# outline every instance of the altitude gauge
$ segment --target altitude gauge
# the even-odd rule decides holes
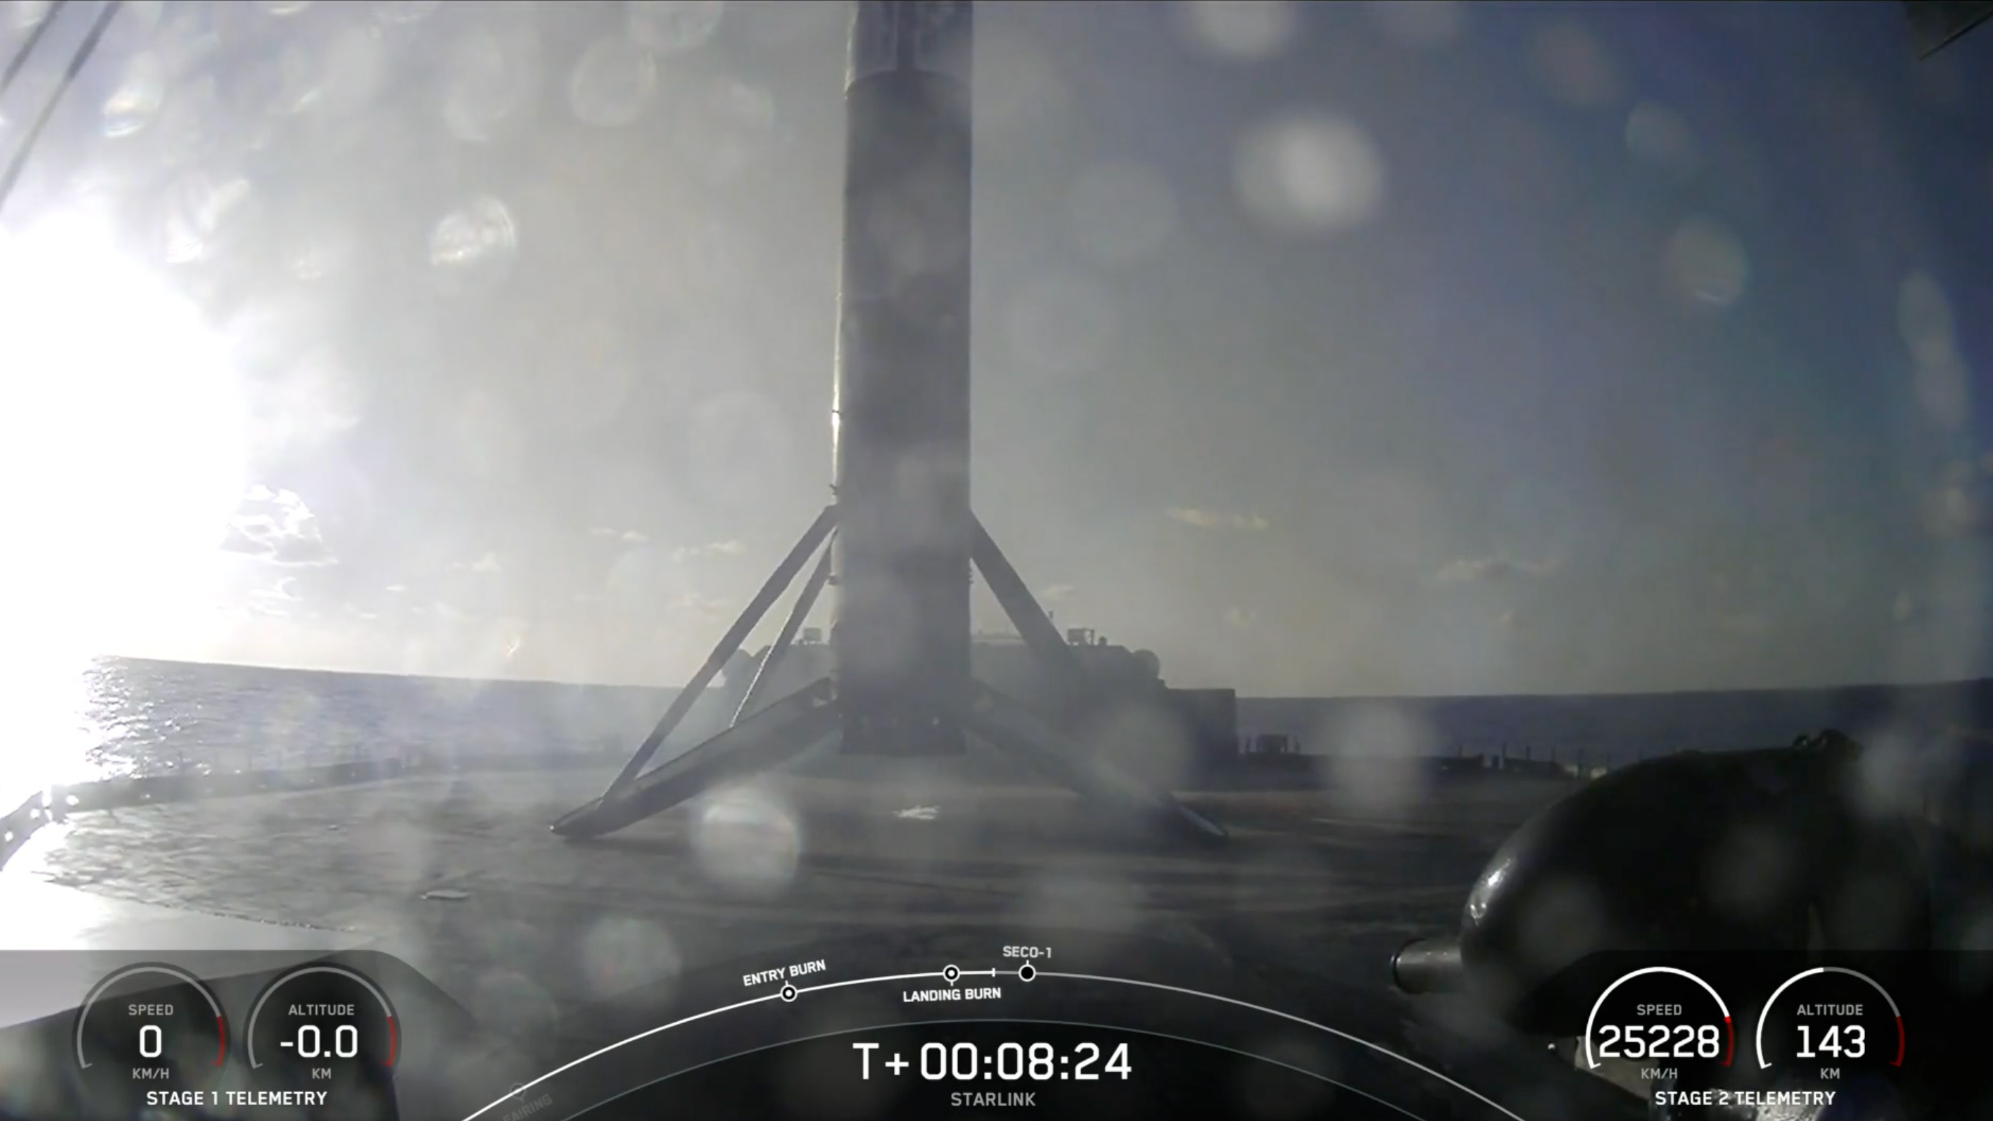
[[[78,1012],[74,1034],[75,1057],[94,1100],[122,1115],[137,1114],[143,1107],[207,1105],[227,1057],[227,1025],[220,1004],[203,983],[182,969],[164,964],[135,964],[121,969],[102,980],[89,993]]]
[[[1652,1080],[1672,1080],[1678,1067],[1687,1064],[1729,1066],[1735,1050],[1735,1034],[1729,1010],[1716,990],[1698,976],[1676,967],[1654,966],[1627,973],[1607,988],[1596,1001],[1587,1022],[1584,1042],[1587,1065],[1595,1070],[1609,1060],[1637,1062]]]
[[[243,1028],[245,1051],[251,1074],[263,1101],[303,1107],[310,1118],[390,1118],[395,1116],[392,1072],[402,1046],[398,1019],[386,995],[374,982],[342,964],[318,963],[291,970],[270,984],[253,1004]]]
[[[1756,1047],[1760,1068],[1781,1065],[1826,1083],[1902,1065],[1906,1046],[1904,1024],[1893,998],[1877,981],[1853,969],[1823,965],[1801,972],[1785,981],[1767,1001],[1756,1027]]]

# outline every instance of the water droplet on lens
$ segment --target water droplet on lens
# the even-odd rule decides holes
[[[1537,80],[1551,96],[1573,108],[1592,109],[1609,105],[1620,96],[1622,82],[1617,65],[1600,41],[1583,27],[1568,23],[1549,26],[1538,32],[1531,41],[1528,63]]]
[[[503,281],[508,276],[517,251],[517,232],[511,213],[498,199],[481,195],[445,216],[435,227],[430,240],[430,256],[441,290],[448,295],[489,288]]]
[[[102,131],[106,137],[114,139],[129,136],[145,128],[159,112],[165,96],[165,75],[156,55],[144,54],[134,59],[128,68],[123,82],[106,100],[102,109]]]
[[[1897,314],[1899,332],[1911,354],[1921,362],[1936,362],[1949,355],[1955,347],[1955,317],[1949,298],[1941,285],[1927,273],[1917,272],[1906,278],[1900,287]]]
[[[706,109],[719,127],[761,133],[772,127],[776,114],[774,96],[766,88],[734,78],[728,78],[721,81],[708,93]]]
[[[1666,255],[1669,271],[1678,286],[1697,302],[1721,308],[1729,307],[1743,296],[1748,279],[1749,265],[1743,247],[1725,226],[1708,218],[1691,218],[1681,225],[1670,240]]]
[[[599,127],[615,127],[629,124],[643,114],[655,92],[657,75],[654,57],[642,44],[620,36],[612,36],[597,41],[589,48],[575,68],[569,87],[569,100],[576,117],[587,124]]]
[[[343,115],[365,109],[385,83],[388,63],[386,48],[381,38],[367,28],[348,28],[337,35],[325,49],[317,78],[318,96],[314,99],[323,111]]]
[[[1380,33],[1404,46],[1416,49],[1432,49],[1446,46],[1459,38],[1466,20],[1466,5],[1458,0],[1371,0],[1366,9]]]
[[[1193,48],[1218,59],[1231,62],[1262,61],[1279,53],[1290,44],[1297,30],[1297,5],[1287,0],[1191,0],[1172,7],[1183,33]]]
[[[463,140],[481,143],[495,142],[507,124],[525,116],[532,104],[540,76],[540,43],[536,31],[524,24],[496,30],[480,29],[454,43],[444,62],[448,76],[444,96],[443,116],[452,134]]]
[[[1652,101],[1639,103],[1629,114],[1624,135],[1629,153],[1637,159],[1681,176],[1687,176],[1697,169],[1700,157],[1694,132],[1680,115],[1664,105]]]
[[[1376,214],[1386,200],[1386,175],[1381,155],[1365,131],[1355,123],[1342,117],[1312,114],[1278,119],[1251,130],[1241,142],[1234,171],[1242,204],[1252,216],[1273,229],[1294,232],[1328,232],[1361,224]]]
[[[295,235],[285,250],[285,267],[300,280],[309,281],[321,279],[337,271],[350,260],[353,248],[350,236],[342,229],[317,226]]]
[[[416,22],[428,17],[441,7],[440,0],[374,0],[373,13],[380,22],[388,24],[407,24]]]
[[[629,0],[626,8],[629,31],[638,43],[662,57],[669,57],[690,52],[704,46],[715,34],[724,12],[724,4],[719,0]]]
[[[203,259],[211,254],[226,222],[250,197],[248,181],[239,177],[219,180],[198,170],[184,175],[168,188],[163,232],[165,261],[174,264],[184,264]]]

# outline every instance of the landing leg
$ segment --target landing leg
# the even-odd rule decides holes
[[[1016,755],[1047,776],[1067,786],[1092,803],[1142,825],[1157,828],[1204,843],[1221,843],[1229,837],[1222,827],[1178,802],[1169,792],[1146,786],[1071,742],[1020,703],[979,682],[973,682],[971,704],[963,716],[964,727],[1000,750]]]
[[[984,526],[973,520],[970,557],[1019,634],[1059,691],[1049,723],[1020,703],[979,682],[972,682],[970,710],[964,717],[964,726],[995,746],[1023,757],[1036,768],[1101,806],[1115,808],[1204,842],[1222,842],[1228,837],[1223,828],[1181,805],[1168,791],[1148,786],[1094,755],[1062,733],[1058,726],[1072,727],[1085,714],[1087,706],[1101,702],[1101,683],[1090,682],[1086,666],[1064,639]]]
[[[1086,666],[1076,655],[1028,589],[1027,585],[980,521],[971,515],[971,560],[1028,649],[1038,658],[1058,694],[1058,718],[1073,716],[1072,708],[1088,699]]]
[[[827,581],[830,567],[827,551],[812,574],[727,729],[647,774],[642,770],[709,683],[833,529],[835,507],[827,508],[777,569],[603,796],[556,821],[552,831],[567,837],[597,837],[615,831],[681,803],[730,779],[779,765],[837,733],[841,716],[832,679],[826,678],[757,712],[751,707]],[[974,680],[966,683],[969,700],[958,716],[961,727],[1072,789],[1093,804],[1137,822],[1208,843],[1225,841],[1226,830],[1177,802],[1169,791],[1153,788],[1096,757],[1019,703]],[[972,558],[1028,644],[1068,695],[1059,715],[1072,715],[1077,705],[1091,699],[1085,666],[1068,646],[980,523],[973,525]]]
[[[666,810],[733,778],[774,767],[824,741],[838,730],[839,719],[831,681],[827,678],[777,701],[628,784],[564,816],[551,827],[557,835],[574,838],[592,838],[611,833]]]
[[[774,669],[791,645],[803,622],[808,616],[826,583],[831,570],[832,556],[830,548],[826,547],[821,554],[817,565],[806,583],[776,639],[760,663],[733,716],[731,723],[738,723],[753,710],[754,704],[763,694]]]
[[[702,692],[738,649],[811,555],[829,535],[835,523],[835,505],[823,510],[791,551],[777,567],[759,592],[716,646],[706,662],[678,695],[651,733],[640,745],[603,797],[604,801],[619,793],[635,779],[668,736],[689,712]]]

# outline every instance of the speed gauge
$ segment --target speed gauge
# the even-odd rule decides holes
[[[220,1003],[203,983],[179,967],[162,964],[133,964],[105,977],[88,995],[77,1014],[74,1032],[74,1057],[94,1098],[112,1112],[127,1113],[138,1106],[183,1106],[212,1104],[206,1096],[222,1073],[227,1053],[227,1025]]]
[[[1734,1054],[1734,1029],[1729,1010],[1716,990],[1697,975],[1675,967],[1655,966],[1633,971],[1619,978],[1598,997],[1588,1019],[1584,1041],[1586,1061],[1595,1070],[1610,1059],[1641,1063],[1651,1079],[1672,1078],[1681,1064],[1729,1065]]]

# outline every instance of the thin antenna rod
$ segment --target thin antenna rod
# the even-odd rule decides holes
[[[39,42],[56,20],[68,0],[55,0],[40,22],[32,29],[0,77],[0,97],[5,94],[26,64]]]
[[[122,5],[122,0],[109,0],[99,14],[87,35],[70,61],[58,86],[45,103],[40,113],[12,157],[0,182],[0,211],[4,209],[32,151],[68,89],[90,57]]]

